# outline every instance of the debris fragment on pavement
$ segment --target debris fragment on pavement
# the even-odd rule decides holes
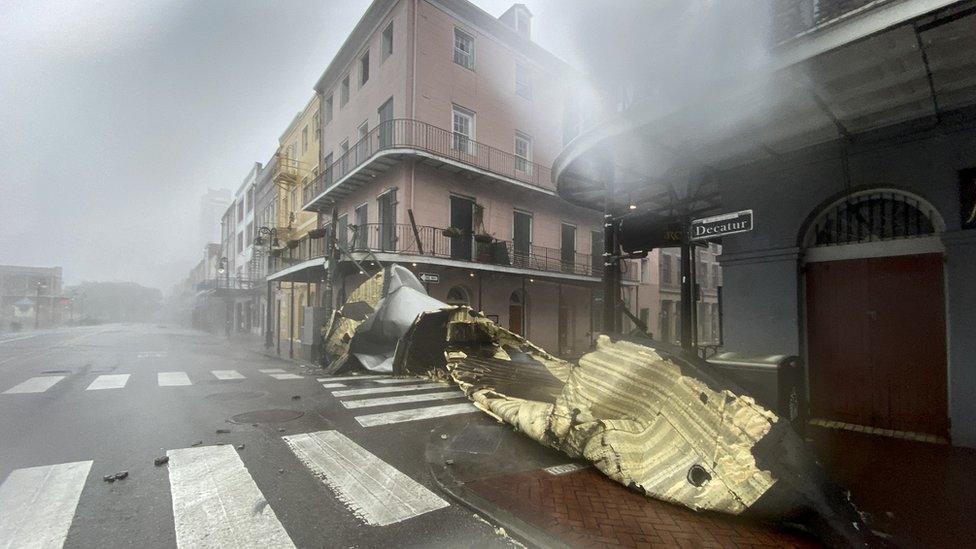
[[[647,496],[685,506],[697,511],[715,511],[798,525],[810,529],[830,545],[864,545],[867,528],[842,490],[829,482],[787,420],[760,405],[743,390],[713,370],[707,363],[676,348],[647,341],[635,342],[599,336],[595,350],[583,356],[576,365],[553,356],[468,307],[437,304],[424,310],[419,299],[397,311],[397,322],[378,323],[379,307],[365,307],[363,303],[378,304],[388,295],[384,282],[392,269],[388,267],[355,290],[345,305],[364,314],[353,320],[342,319],[330,335],[331,371],[349,366],[352,346],[368,347],[373,357],[389,358],[393,375],[414,375],[453,380],[479,409],[539,442],[559,450],[574,459],[584,459],[613,480]],[[394,267],[399,288],[415,288],[410,271]],[[413,318],[407,327],[402,320],[411,313]],[[373,326],[369,337],[359,328]]]

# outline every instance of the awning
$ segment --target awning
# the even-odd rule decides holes
[[[328,265],[328,261],[324,258],[313,258],[280,270],[267,277],[267,281],[272,282],[294,282],[311,283],[320,282],[324,279]]]

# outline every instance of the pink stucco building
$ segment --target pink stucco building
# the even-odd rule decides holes
[[[603,243],[600,213],[571,205],[557,197],[549,168],[565,142],[579,129],[571,104],[573,69],[531,41],[532,13],[519,3],[497,19],[465,0],[375,0],[315,85],[319,100],[319,173],[303,188],[304,210],[318,212],[321,230],[293,250],[289,268],[276,279],[320,283],[329,267],[337,269],[341,282],[335,296],[338,301],[364,278],[355,262],[398,262],[429,279],[429,293],[443,301],[468,304],[558,355],[571,356],[587,351],[599,330]],[[320,256],[324,247],[310,240],[333,231],[348,253],[339,264],[330,266]],[[639,264],[632,262],[624,295],[638,297]]]

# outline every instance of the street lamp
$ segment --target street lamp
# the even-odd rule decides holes
[[[266,277],[271,274],[272,264],[273,259],[271,253],[273,247],[278,246],[277,230],[273,227],[262,226],[257,229],[258,234],[257,243],[260,245],[263,241],[262,235],[267,235],[268,252]],[[272,282],[267,280],[266,316],[265,347],[270,348],[273,344],[273,331]]]

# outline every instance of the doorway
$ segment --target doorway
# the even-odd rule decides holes
[[[451,227],[460,230],[460,234],[456,236],[451,236],[451,259],[470,261],[472,257],[472,244],[474,201],[467,198],[456,196],[450,196],[450,217]]]
[[[806,339],[811,415],[817,418],[883,429],[948,436],[946,317],[942,244],[937,234],[945,227],[931,206],[914,195],[888,189],[855,193],[826,208],[809,227],[804,242],[803,278],[806,310]]]

